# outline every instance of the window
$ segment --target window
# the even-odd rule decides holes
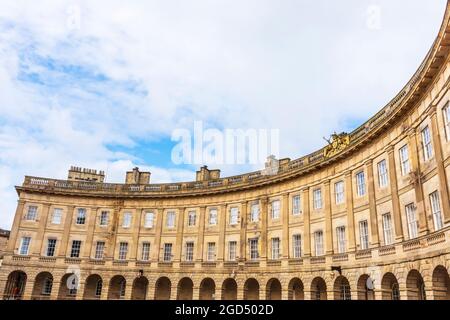
[[[150,249],[151,247],[149,242],[143,242],[142,245],[141,261],[149,261],[150,259]]]
[[[77,213],[76,224],[79,225],[84,225],[86,221],[86,209],[82,208],[79,208]]]
[[[47,240],[47,245],[46,256],[51,257],[53,257],[55,254],[56,244],[57,240],[51,238]]]
[[[119,245],[119,250],[118,259],[121,260],[126,260],[127,258],[128,247],[128,243],[126,242],[120,242]]]
[[[431,159],[433,155],[433,150],[431,138],[431,133],[428,125],[422,131],[422,141],[423,147],[424,161],[427,161]]]
[[[300,234],[297,234],[293,235],[293,257],[297,259],[300,258],[301,258],[301,236]]]
[[[409,173],[410,171],[409,156],[408,145],[404,145],[399,151],[400,156],[400,160],[401,168],[402,175],[405,175]]]
[[[22,255],[28,255],[31,239],[31,237],[22,237],[20,247],[19,254]]]
[[[196,224],[196,212],[194,211],[190,211],[188,214],[188,226],[195,226]]]
[[[98,280],[96,284],[95,292],[95,296],[98,297],[102,296],[101,295],[103,284],[102,280]]]
[[[356,174],[356,183],[357,195],[361,197],[362,196],[364,196],[366,192],[365,181],[365,176],[364,172],[360,172]]]
[[[340,204],[344,203],[344,182],[342,181],[338,181],[340,182],[335,183],[335,202],[336,204]]]
[[[37,206],[30,206],[29,205],[28,210],[25,216],[25,220],[31,221],[35,221],[37,217]]]
[[[322,194],[321,189],[315,189],[313,192],[313,205],[315,210],[321,209],[322,207]]]
[[[73,240],[71,250],[70,257],[75,258],[79,258],[80,254],[81,246],[81,241],[79,240]]]
[[[406,205],[406,211],[408,228],[409,238],[412,239],[417,237],[418,235],[418,222],[416,216],[416,208],[414,203],[413,203]]]
[[[108,217],[109,215],[108,211],[102,211],[100,215],[100,226],[107,226],[108,224]]]
[[[167,228],[174,228],[175,226],[175,221],[176,215],[174,211],[169,211],[167,214],[167,219],[166,224]]]
[[[271,215],[273,220],[276,220],[280,218],[280,201],[278,200],[276,200],[271,203]]]
[[[301,214],[301,208],[300,199],[301,201],[300,195],[296,195],[292,197],[292,213],[293,215],[297,215]]]
[[[359,222],[360,241],[361,250],[365,250],[369,248],[369,239],[368,228],[368,224],[367,220],[364,220]]]
[[[345,253],[346,251],[346,243],[345,226],[340,226],[336,228],[337,244],[338,253]]]
[[[95,259],[100,260],[102,260],[104,256],[105,242],[103,241],[98,241],[96,244],[95,255]]]
[[[436,191],[432,193],[431,192],[430,197],[431,208],[432,212],[434,225],[435,231],[437,231],[443,228],[443,224],[442,220],[440,204],[438,191]]]
[[[393,243],[392,221],[392,220],[390,212],[385,214],[383,214],[382,219],[383,229],[384,239],[385,245],[389,245]]]
[[[120,298],[124,298],[125,297],[126,289],[126,280],[122,280],[120,283],[120,288],[119,295],[120,293]]]
[[[382,188],[387,187],[388,185],[388,174],[387,169],[386,160],[383,160],[379,162],[377,166],[378,168],[378,179],[379,187]]]
[[[144,227],[147,228],[153,228],[154,222],[154,213],[152,212],[146,212],[145,215]]]
[[[259,205],[257,204],[253,204],[251,207],[251,222],[255,222],[259,221]]]
[[[62,218],[62,209],[59,208],[55,208],[53,211],[52,220],[52,224],[59,225],[61,224]]]
[[[123,228],[130,228],[132,219],[132,214],[129,212],[125,212],[123,216],[123,220],[122,225]]]
[[[400,300],[400,292],[398,283],[394,283],[392,286],[392,300]]]
[[[230,225],[237,225],[238,223],[238,214],[239,212],[237,207],[232,207],[230,211]]]
[[[271,256],[272,260],[278,260],[280,257],[280,238],[272,238],[271,241]]]
[[[448,142],[450,139],[450,109],[449,104],[448,102],[444,108],[443,107],[444,123],[445,127],[446,139]]]
[[[257,260],[259,256],[258,249],[258,239],[254,238],[255,239],[250,239],[250,247],[249,245],[250,251],[250,259],[253,260]]]
[[[216,246],[215,242],[208,242],[207,245],[207,261],[214,261],[215,259],[215,250]]]
[[[323,232],[321,231],[317,231],[314,233],[315,245],[315,255],[317,256],[321,256],[324,254],[323,245]]]
[[[41,294],[45,296],[50,296],[51,294],[53,283],[53,278],[50,276],[49,276],[45,278],[42,288]]]
[[[163,257],[163,261],[166,262],[170,262],[172,259],[172,243],[165,243],[164,246]]]
[[[229,241],[228,246],[228,260],[231,261],[235,261],[237,256],[236,254],[237,242],[235,241]]]
[[[217,209],[210,209],[209,212],[209,225],[217,225]]]
[[[194,243],[192,242],[186,242],[185,247],[185,260],[188,261],[193,261],[194,249]]]

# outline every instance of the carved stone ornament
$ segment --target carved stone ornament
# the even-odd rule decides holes
[[[330,139],[325,139],[328,143],[329,145],[324,148],[324,155],[327,159],[333,156],[347,148],[350,143],[350,136],[346,133],[344,132],[339,134],[336,133],[332,134]]]

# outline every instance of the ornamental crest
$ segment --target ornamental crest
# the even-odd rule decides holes
[[[332,134],[330,139],[323,138],[328,142],[329,145],[324,148],[324,156],[325,158],[329,158],[335,155],[345,149],[350,143],[350,137],[347,133],[343,132],[339,134],[335,133]]]

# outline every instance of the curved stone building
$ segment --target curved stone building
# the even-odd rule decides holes
[[[271,161],[267,170],[222,179],[218,170],[200,169],[194,182],[167,184],[150,184],[150,174],[136,169],[128,173],[124,184],[104,183],[104,173],[72,167],[67,181],[26,176],[22,186],[16,187],[19,197],[16,214],[0,274],[0,289],[5,299],[358,299],[450,299],[450,204],[449,200],[450,150],[450,61],[450,5],[447,6],[441,29],[431,49],[413,77],[393,100],[354,132],[333,135],[329,145],[307,156],[294,160]]]

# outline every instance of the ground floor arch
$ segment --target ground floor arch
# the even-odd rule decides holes
[[[109,285],[108,296],[108,300],[114,300],[123,299],[125,298],[126,290],[127,282],[126,284],[126,279],[121,275],[117,275],[110,279]]]
[[[304,286],[302,281],[298,278],[294,278],[289,282],[288,289],[288,299],[291,300],[304,300]]]
[[[409,272],[407,276],[406,281],[407,296],[408,300],[426,300],[425,286],[424,281],[422,276],[418,270],[413,269]]]
[[[204,279],[203,279],[200,285],[199,299],[202,300],[214,300],[215,298],[215,292],[216,288],[214,280],[210,278],[206,278]]]
[[[312,280],[311,285],[311,300],[327,300],[327,288],[326,283],[324,279],[320,277],[317,277]]]
[[[440,265],[433,270],[432,281],[433,291],[433,295],[435,300],[450,300],[450,281],[449,274],[447,270],[444,266]]]
[[[373,281],[368,274],[363,274],[358,278],[357,287],[357,299],[360,300],[374,300],[375,298],[373,283]]]
[[[338,276],[335,281],[334,284],[334,300],[351,300],[351,295],[350,286],[349,282],[347,278],[343,276]]]
[[[12,271],[8,276],[5,288],[3,295],[3,298],[9,300],[19,300],[23,298],[23,294],[27,283],[27,274],[21,270]]]
[[[244,285],[244,300],[259,300],[260,296],[260,287],[259,283],[256,279],[252,278],[248,278],[250,279],[247,279]]]
[[[90,300],[97,300],[101,298],[101,296],[103,289],[103,281],[100,275],[96,274],[91,274],[86,278],[85,283],[84,290],[83,299]]]
[[[237,284],[235,280],[231,278],[225,279],[222,285],[222,300],[237,300]]]
[[[271,278],[267,283],[266,288],[266,299],[269,300],[281,300],[282,296],[281,291],[282,293],[282,288],[281,284],[279,280],[275,278]]]
[[[34,282],[32,294],[31,299],[36,300],[42,300],[49,299],[52,292],[53,286],[53,276],[51,273],[47,272],[40,272],[36,277]]]
[[[171,281],[166,277],[162,277],[157,280],[157,281],[155,285],[155,300],[170,300],[171,294]]]
[[[75,300],[78,292],[79,281],[78,276],[73,273],[69,273],[64,275],[61,279],[58,292],[58,299],[61,300]]]
[[[148,285],[149,283],[148,279],[144,276],[138,276],[133,282],[131,299],[134,300],[145,300],[147,296]]]
[[[396,277],[393,273],[389,272],[383,276],[381,283],[382,299],[385,300],[400,300],[400,294],[398,281]]]
[[[180,280],[178,284],[177,291],[177,300],[192,300],[193,298],[193,282],[190,278],[186,277]]]

